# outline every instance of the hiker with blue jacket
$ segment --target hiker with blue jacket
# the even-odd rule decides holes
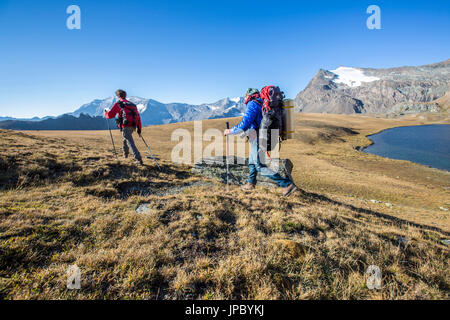
[[[259,130],[263,115],[262,114],[262,106],[263,102],[261,99],[259,90],[251,88],[247,90],[245,97],[245,103],[247,107],[246,111],[240,123],[233,128],[225,130],[224,135],[238,135],[246,132],[251,147],[248,165],[249,165],[249,174],[248,183],[241,188],[245,191],[250,191],[254,190],[257,182],[257,175],[259,171],[264,176],[276,182],[283,190],[283,196],[287,197],[299,188],[289,179],[281,177],[279,173],[275,172],[261,163],[260,158],[261,151],[259,144],[257,130]]]

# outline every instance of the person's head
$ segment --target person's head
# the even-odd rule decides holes
[[[259,90],[254,88],[249,88],[246,92],[246,97],[251,96],[255,94],[259,94]]]
[[[120,89],[116,91],[116,95],[118,98],[125,99],[127,95],[127,93],[123,90]]]
[[[249,88],[246,92],[245,97],[245,104],[246,104],[253,98],[251,97],[255,95],[259,95],[259,93],[260,93],[258,89],[253,88]]]

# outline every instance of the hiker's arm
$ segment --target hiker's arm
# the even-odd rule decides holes
[[[110,111],[106,111],[105,109],[105,116],[107,119],[111,119],[115,117],[119,112],[120,108],[117,103],[116,102]]]
[[[230,131],[230,134],[235,135],[239,134],[249,129],[254,121],[258,111],[256,107],[255,108],[255,103],[249,103],[248,107],[240,123],[232,128]]]

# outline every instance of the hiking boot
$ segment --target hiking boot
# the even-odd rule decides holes
[[[299,189],[298,188],[293,182],[291,185],[283,189],[283,195],[284,197],[288,197],[294,192]]]
[[[241,190],[246,191],[253,191],[255,189],[255,185],[251,184],[252,183],[248,183],[241,187]]]
[[[135,163],[140,165],[144,165],[143,161],[141,160],[143,159],[137,159],[135,162]]]
[[[123,154],[123,158],[126,159],[128,158],[128,154]]]

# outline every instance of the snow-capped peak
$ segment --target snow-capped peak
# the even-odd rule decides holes
[[[175,103],[165,104],[154,100],[132,96],[127,99],[134,103],[137,107],[139,111],[143,125],[151,125],[185,121],[201,120],[206,119],[240,116],[245,109],[242,98],[225,98],[214,103],[203,104],[199,105],[190,105],[182,103]],[[113,96],[102,100],[98,99],[84,105],[70,115],[78,117],[81,113],[93,116],[103,116],[104,109],[110,109],[113,104]]]
[[[138,104],[137,106],[139,113],[141,113],[145,112],[145,111],[147,107],[147,105],[142,104]]]
[[[380,80],[380,78],[367,76],[364,74],[362,70],[354,68],[346,67],[341,66],[335,70],[331,70],[329,71],[337,75],[337,78],[334,79],[333,82],[338,83],[342,83],[348,86],[352,87],[356,87],[361,86],[362,82],[371,82]]]

